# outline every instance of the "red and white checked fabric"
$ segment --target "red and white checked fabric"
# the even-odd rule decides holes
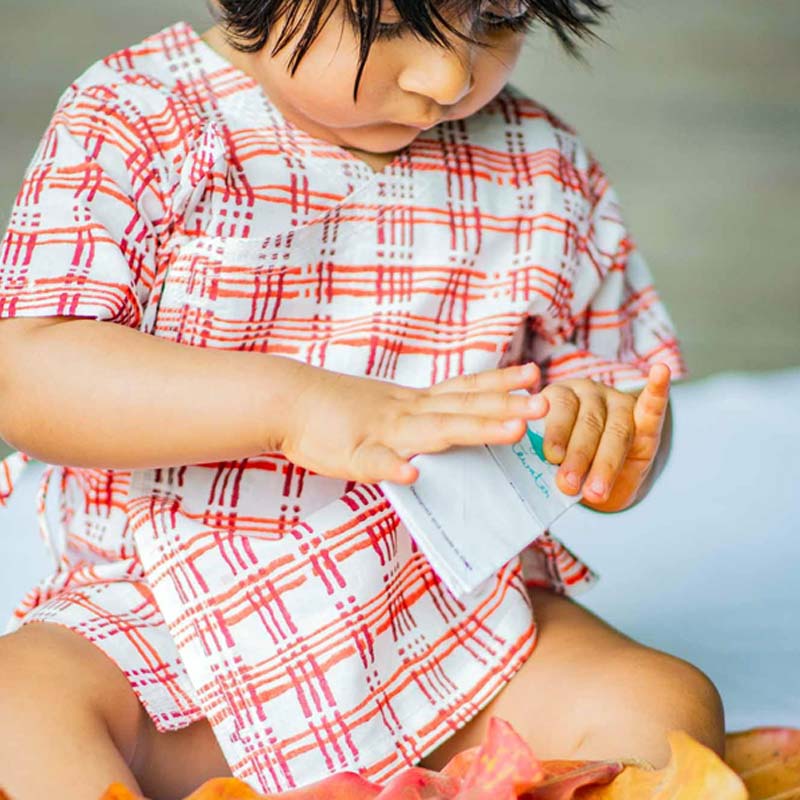
[[[672,325],[620,217],[617,201],[602,171],[567,126],[510,86],[468,120],[444,123],[418,137],[379,174],[341,147],[313,138],[284,119],[255,82],[208,47],[186,23],[179,23],[92,66],[63,96],[26,175],[0,249],[0,316],[81,316],[112,322],[189,346],[278,354],[334,370],[417,386],[515,361],[536,359],[548,381],[584,375],[624,389],[641,387],[649,364],[663,360],[680,377],[683,367]],[[90,639],[120,665],[157,727],[166,732],[208,717],[236,776],[262,791],[282,791],[348,768],[380,782],[417,761],[469,720],[507,683],[535,647],[536,628],[525,584],[573,592],[593,579],[589,570],[552,537],[544,536],[502,569],[480,595],[459,603],[439,581],[378,487],[322,477],[291,464],[278,452],[241,460],[134,472],[52,466],[42,482],[40,521],[58,568],[20,604],[10,628],[40,619],[66,625]],[[14,476],[0,471],[6,497]]]

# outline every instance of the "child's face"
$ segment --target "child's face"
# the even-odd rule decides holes
[[[279,31],[273,31],[264,49],[254,54],[240,53],[224,43],[220,31],[212,30],[204,37],[231,61],[256,79],[287,120],[314,136],[347,148],[372,153],[390,153],[405,147],[424,129],[442,121],[470,116],[493,98],[506,83],[524,41],[524,33],[502,30],[483,36],[490,46],[481,48],[454,38],[452,52],[405,32],[396,38],[374,41],[360,83],[357,104],[353,100],[353,86],[358,66],[358,36],[337,7],[291,77],[288,71],[294,40],[274,58],[269,55]],[[380,22],[390,24],[400,19],[392,4],[386,0]],[[447,20],[458,29],[469,34],[469,21]]]

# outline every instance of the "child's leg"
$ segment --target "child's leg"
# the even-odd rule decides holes
[[[508,720],[540,759],[643,759],[661,768],[670,758],[666,732],[680,728],[721,755],[724,747],[723,708],[716,688],[703,673],[681,660],[643,646],[622,635],[574,602],[542,589],[531,593],[540,638],[530,658],[502,691],[476,717],[420,762],[423,767],[440,770],[455,753],[482,742],[490,716]]]
[[[16,800],[37,800],[48,797],[76,800],[98,797],[115,780],[156,800],[183,798],[208,778],[231,775],[207,721],[198,722],[178,732],[158,733],[119,668],[95,646],[67,628],[49,623],[31,623],[12,635],[0,637],[0,787]]]

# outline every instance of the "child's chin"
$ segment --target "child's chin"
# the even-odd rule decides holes
[[[363,131],[351,138],[346,147],[377,155],[386,155],[391,154],[405,147],[413,141],[422,131],[418,128],[406,125],[391,123],[386,123],[380,126],[375,126],[374,131]]]

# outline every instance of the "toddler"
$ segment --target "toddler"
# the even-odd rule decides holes
[[[554,536],[542,535],[470,598],[457,600],[442,584],[379,489],[382,479],[410,485],[417,477],[413,456],[465,445],[510,444],[522,438],[527,420],[545,419],[545,455],[559,466],[559,486],[598,512],[620,512],[644,496],[669,447],[669,379],[684,374],[675,334],[602,170],[567,125],[507,83],[527,30],[537,22],[553,29],[570,49],[605,9],[593,0],[217,0],[214,27],[202,34],[181,22],[93,65],[67,89],[29,167],[0,249],[0,435],[26,456],[47,463],[40,494],[40,523],[57,567],[21,604],[0,649],[0,782],[16,800],[92,798],[118,780],[156,800],[183,797],[208,778],[233,774],[264,794],[302,786],[347,769],[380,783],[413,764],[439,770],[455,753],[481,741],[491,715],[508,720],[541,758],[668,760],[667,731],[680,728],[719,752],[724,728],[719,697],[706,676],[684,662],[634,643],[567,598],[594,577]]]

